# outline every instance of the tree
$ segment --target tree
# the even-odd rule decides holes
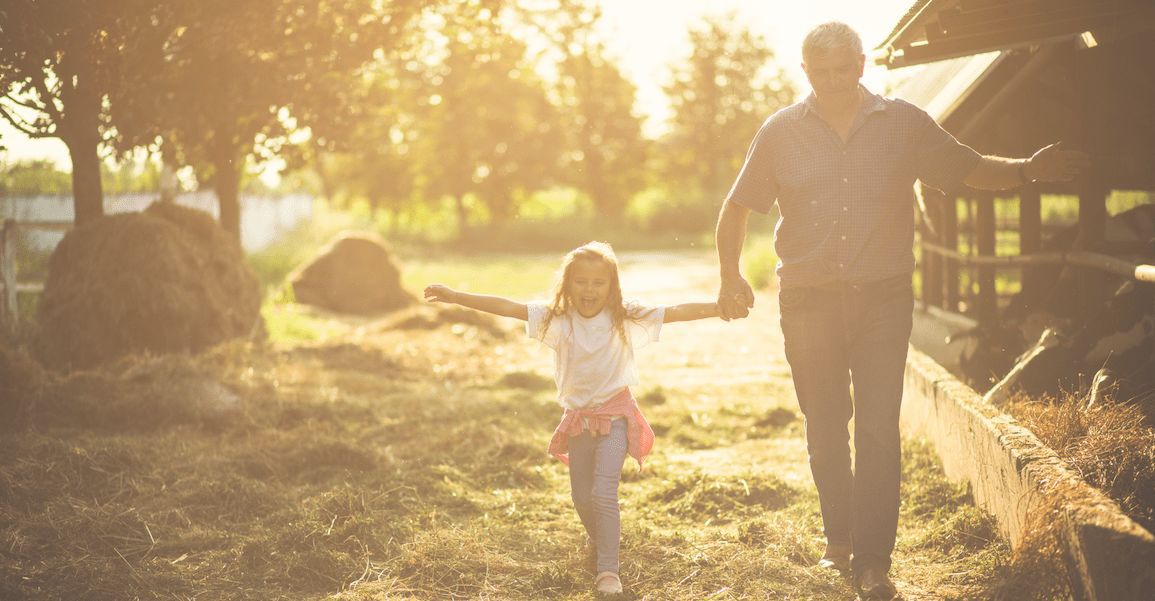
[[[670,98],[673,112],[670,132],[663,141],[664,155],[667,159],[664,171],[666,181],[697,189],[711,198],[721,197],[741,166],[749,141],[760,125],[770,114],[791,102],[795,94],[794,89],[774,60],[774,54],[763,39],[744,28],[731,28],[739,19],[731,15],[709,17],[698,27],[689,31],[692,49],[689,60],[675,65],[672,70],[672,82],[664,88]]]
[[[113,3],[96,0],[8,0],[0,9],[0,115],[21,133],[33,138],[60,138],[67,146],[72,164],[72,182],[76,225],[83,225],[104,214],[99,148],[107,133],[106,103],[110,93],[123,84],[121,66],[136,32],[149,23],[154,3],[147,0],[125,0]]]
[[[421,190],[430,197],[451,197],[456,206],[460,231],[464,235],[469,221],[468,195],[474,195],[485,205],[494,220],[500,222],[512,216],[523,196],[556,180],[561,142],[556,109],[549,101],[543,84],[526,59],[526,44],[506,31],[494,10],[484,2],[466,1],[455,4],[452,10],[429,15],[430,28],[421,66],[424,88],[417,111],[420,125],[414,141]]]
[[[182,4],[171,13],[174,35],[161,46],[155,71],[143,69],[134,114],[152,116],[124,136],[123,145],[130,146],[150,137],[160,137],[180,163],[193,164],[218,194],[221,225],[239,238],[240,220],[239,193],[243,170],[248,161],[268,160],[284,150],[289,129],[314,123],[336,129],[351,98],[347,93],[374,52],[393,43],[401,27],[421,2],[415,0],[370,4],[356,0],[201,0]]]
[[[643,187],[647,144],[641,133],[641,120],[634,112],[636,88],[607,56],[604,44],[598,38],[594,28],[601,17],[600,9],[582,0],[559,0],[558,5],[551,13],[552,18],[539,25],[552,39],[561,56],[558,67],[557,89],[566,141],[562,172],[566,175],[567,182],[588,194],[593,204],[596,219],[608,221],[620,219],[630,198]]]

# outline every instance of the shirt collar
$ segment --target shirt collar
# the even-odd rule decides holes
[[[884,99],[880,96],[871,92],[864,86],[860,82],[859,87],[863,95],[862,103],[860,107],[860,113],[865,115],[886,110],[887,104]],[[812,90],[802,103],[802,110],[799,115],[799,119],[805,118],[810,112],[817,112],[817,97]]]

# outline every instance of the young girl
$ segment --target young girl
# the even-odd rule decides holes
[[[717,316],[716,303],[690,303],[666,307],[645,307],[635,302],[623,302],[616,257],[608,244],[593,241],[568,253],[563,260],[560,278],[551,304],[524,304],[501,297],[469,294],[435,284],[425,288],[424,295],[427,301],[452,303],[486,312],[527,321],[526,334],[554,350],[558,398],[565,411],[549,445],[549,452],[569,466],[572,500],[596,553],[596,590],[602,593],[621,593],[622,587],[619,575],[620,520],[617,491],[627,451],[641,465],[653,446],[654,436],[628,387],[638,383],[634,361],[634,350],[658,339],[662,323],[700,319]]]

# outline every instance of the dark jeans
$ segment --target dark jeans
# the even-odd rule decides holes
[[[913,299],[909,275],[863,285],[839,284],[780,290],[779,300],[785,348],[801,410],[805,416],[808,453],[813,477],[818,491],[825,534],[829,543],[850,544],[853,550],[852,568],[858,570],[868,566],[889,569],[897,531],[901,451],[899,416],[907,351],[912,325]],[[854,436],[855,464],[852,473],[848,424],[855,414]]]

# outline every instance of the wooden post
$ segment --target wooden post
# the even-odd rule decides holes
[[[922,283],[922,299],[926,306],[942,306],[943,300],[943,269],[944,257],[934,253],[930,253],[923,251],[921,255]],[[942,192],[919,183],[926,210],[926,218],[931,221],[921,232],[922,242],[942,243],[943,216],[947,208],[947,198]]]
[[[977,254],[992,256],[996,255],[996,227],[995,204],[993,195],[983,191],[977,198],[975,232],[976,238]],[[997,318],[998,296],[995,288],[996,276],[996,268],[992,266],[981,266],[977,268],[978,274],[979,291],[976,309],[977,318],[980,322],[990,324]]]
[[[944,197],[942,227],[940,233],[942,237],[941,244],[949,249],[957,251],[959,247],[958,232],[958,200],[955,196]],[[945,287],[944,308],[949,311],[958,313],[959,307],[959,274],[958,263],[952,259],[943,257],[943,282]]]
[[[1107,212],[1106,208],[1107,188],[1094,178],[1089,179],[1079,187],[1079,210],[1077,244],[1078,249],[1094,253],[1100,249],[1105,236]],[[1101,293],[1095,290],[1103,285],[1105,279],[1102,274],[1085,269],[1080,272],[1078,279],[1081,294],[1079,300],[1081,311],[1090,310]]]
[[[1019,227],[1020,233],[1019,248],[1020,254],[1027,255],[1041,251],[1042,245],[1041,195],[1036,185],[1028,185],[1021,188],[1019,192]],[[1037,298],[1045,284],[1042,280],[1039,267],[1026,265],[1022,268],[1020,277],[1023,298]]]
[[[15,256],[15,245],[16,223],[13,219],[6,219],[0,227],[0,329],[6,330],[17,323],[17,280]]]

